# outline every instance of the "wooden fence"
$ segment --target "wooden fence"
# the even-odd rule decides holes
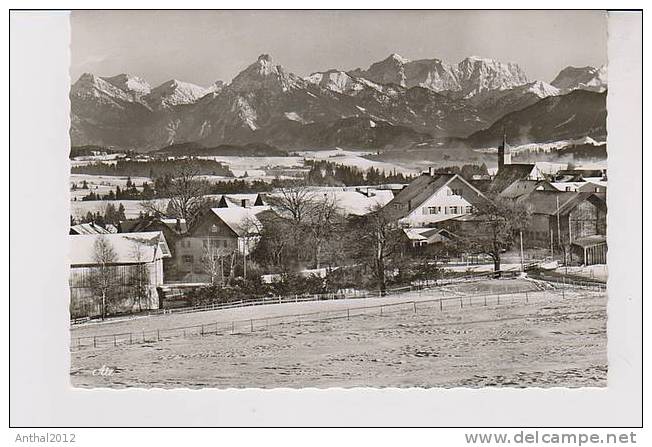
[[[496,306],[510,306],[517,303],[529,303],[532,297],[545,291],[529,289],[502,293],[488,293],[463,295],[426,300],[410,300],[366,306],[348,307],[340,309],[315,311],[306,313],[236,320],[225,322],[210,322],[188,326],[101,335],[75,337],[71,338],[71,350],[90,348],[102,348],[159,342],[181,337],[252,333],[259,330],[267,330],[273,326],[318,322],[341,319],[347,319],[368,315],[384,315],[391,312],[402,312],[409,311],[416,314],[420,311],[433,310],[444,311],[444,309]],[[603,292],[602,288],[590,287],[592,291]]]

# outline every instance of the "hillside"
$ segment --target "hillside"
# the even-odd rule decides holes
[[[254,143],[243,145],[229,145],[225,144],[214,147],[206,147],[198,143],[181,143],[168,146],[152,152],[163,155],[188,156],[257,156],[261,157],[280,156],[288,156],[287,152],[263,143]]]
[[[539,143],[580,138],[587,136],[599,141],[606,140],[606,92],[598,93],[581,90],[576,90],[566,95],[548,97],[524,109],[510,113],[501,118],[488,128],[474,133],[463,141],[469,146],[479,148],[497,146],[502,140],[504,132],[508,135],[509,143],[513,145],[531,143]]]

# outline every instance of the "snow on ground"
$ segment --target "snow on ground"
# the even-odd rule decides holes
[[[336,150],[316,151],[303,151],[298,153],[308,159],[326,161],[340,165],[356,167],[361,170],[365,171],[373,167],[387,173],[392,173],[394,172],[406,174],[414,174],[419,172],[417,169],[409,168],[393,163],[371,160],[364,157],[366,155],[375,154],[375,152],[350,151],[337,148]]]
[[[564,147],[574,145],[589,144],[598,147],[606,144],[606,141],[599,142],[590,137],[586,136],[581,138],[565,140],[561,140],[553,142],[541,143],[531,143],[513,146],[509,146],[512,153],[526,152],[540,150],[547,152],[555,151]],[[488,153],[497,153],[497,147],[489,147],[485,148],[476,149],[477,152]]]
[[[214,160],[227,165],[233,173],[235,177],[241,177],[246,173],[248,178],[257,179],[266,179],[270,180],[276,177],[276,171],[280,170],[302,172],[306,170],[303,157],[299,156],[277,157],[250,157],[228,156],[202,156],[197,158]]]
[[[70,174],[70,186],[75,183],[78,189],[74,191],[70,190],[71,200],[77,199],[78,201],[91,192],[102,195],[106,194],[111,190],[115,191],[116,187],[125,188],[129,177],[125,176],[111,176],[101,175],[79,174]],[[131,181],[135,184],[138,190],[142,190],[142,185],[145,181],[151,184],[151,179],[147,177],[131,177]],[[80,189],[85,179],[89,189]]]
[[[112,201],[71,201],[71,205],[70,214],[74,217],[80,218],[84,216],[89,212],[100,212],[103,214],[106,207],[109,203],[113,204],[117,209],[121,203],[125,208],[125,215],[127,219],[133,219],[138,218],[140,212],[144,211],[142,207],[142,201],[138,200],[114,200]],[[155,201],[159,207],[165,208],[169,199],[156,199]]]
[[[594,264],[596,265],[584,266],[578,266],[560,267],[556,269],[556,272],[562,274],[566,274],[567,271],[569,275],[579,276],[606,282],[608,278],[608,269],[606,264]]]
[[[72,336],[133,332],[202,324],[211,332],[217,323],[219,334],[162,337],[163,341],[112,346],[111,342],[97,348],[82,348],[71,353],[71,382],[78,387],[238,387],[404,387],[507,386],[512,387],[607,386],[606,297],[604,293],[567,290],[563,298],[558,290],[529,290],[527,303],[524,293],[497,296],[489,294],[486,307],[483,294],[459,300],[456,295],[469,289],[459,284],[451,291],[439,290],[405,294],[392,297],[282,304],[188,314],[175,314],[124,321],[117,323],[89,324],[72,328]],[[517,290],[534,283],[521,280],[494,280],[472,284],[486,286],[480,293]],[[114,374],[107,376],[92,375],[99,364],[114,368]],[[364,310],[358,307],[393,303],[401,304]],[[441,302],[424,302],[444,295],[453,299]],[[235,326],[232,334],[230,321],[245,320]]]

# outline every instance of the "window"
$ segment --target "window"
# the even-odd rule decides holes
[[[194,259],[192,255],[183,255],[182,258],[183,262],[189,264],[193,263]]]
[[[429,214],[440,214],[441,212],[441,206],[436,206],[434,207],[429,207],[428,210]]]
[[[213,224],[210,229],[210,232],[213,233],[217,233],[218,231],[217,225]]]
[[[466,213],[472,213],[473,211],[473,207],[471,206],[466,206]]]
[[[451,189],[452,195],[462,196],[461,195],[461,189],[457,188],[453,188]]]
[[[459,212],[459,208],[461,207],[455,206],[451,206],[450,209],[450,213],[453,214],[458,214]]]

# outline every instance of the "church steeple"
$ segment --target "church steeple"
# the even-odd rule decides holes
[[[498,172],[503,168],[505,164],[511,164],[511,150],[507,143],[506,138],[506,132],[503,126],[503,139],[502,143],[498,148]]]

